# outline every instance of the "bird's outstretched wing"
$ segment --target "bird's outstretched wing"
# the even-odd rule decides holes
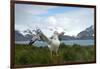
[[[32,39],[30,40],[29,45],[31,45],[36,41],[40,39],[41,38],[37,35],[34,35]]]
[[[63,39],[62,38],[64,34],[64,32],[61,32],[58,36],[58,38],[61,42]]]
[[[50,39],[46,36],[44,34],[40,29],[37,29],[37,33],[39,34],[40,39],[48,43],[50,43]]]

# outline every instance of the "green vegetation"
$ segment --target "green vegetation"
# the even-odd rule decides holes
[[[19,44],[15,44],[15,65],[24,65],[31,64],[36,65],[40,64],[38,65],[43,64],[51,64],[60,63],[75,62],[79,61],[83,62],[87,62],[92,61],[94,60],[95,56],[94,46],[82,46],[75,44],[71,46],[67,45],[66,45],[62,43],[60,46],[59,50],[58,54],[59,52],[59,56],[52,56],[51,58],[50,52],[48,48],[49,47],[41,47],[31,46]]]

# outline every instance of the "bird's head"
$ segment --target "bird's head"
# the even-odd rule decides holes
[[[59,33],[56,31],[54,31],[54,34],[59,36],[63,36],[64,34],[64,32]]]
[[[60,34],[56,31],[54,31],[54,35],[58,35]]]

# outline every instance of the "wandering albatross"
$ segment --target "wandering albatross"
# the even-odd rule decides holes
[[[54,31],[53,36],[50,38],[49,38],[43,34],[43,32],[39,29],[35,30],[35,31],[37,35],[35,37],[34,35],[32,39],[29,43],[29,45],[32,45],[36,40],[40,39],[44,41],[48,44],[48,47],[51,53],[51,55],[53,55],[53,51],[56,55],[58,55],[58,51],[60,44],[59,36],[63,35],[65,33],[60,33],[60,34],[56,31]]]

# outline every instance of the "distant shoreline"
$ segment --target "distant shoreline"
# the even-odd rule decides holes
[[[64,43],[66,45],[73,45],[74,44],[81,45],[85,46],[83,45],[94,45],[94,40],[62,40],[61,43]],[[41,41],[37,41],[32,45],[41,46],[47,46],[47,44],[45,42]],[[28,41],[15,41],[15,44],[28,44],[30,42]]]

